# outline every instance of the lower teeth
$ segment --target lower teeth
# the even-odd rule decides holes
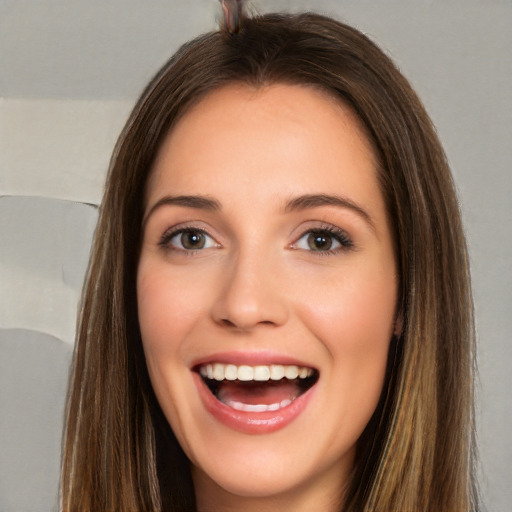
[[[315,372],[313,375],[305,379],[295,379],[289,380],[260,382],[220,381],[203,377],[203,380],[210,391],[218,400],[234,410],[252,413],[270,412],[274,412],[289,406],[293,401],[311,388],[318,381],[318,372]],[[271,390],[275,390],[276,388],[280,389],[277,396],[271,396]],[[273,400],[276,400],[272,403],[267,403]]]
[[[259,412],[276,411],[282,408],[286,407],[292,403],[292,400],[286,399],[279,403],[269,404],[270,405],[262,404],[246,404],[241,402],[233,401],[229,401],[225,402],[228,406],[236,410],[247,412]]]

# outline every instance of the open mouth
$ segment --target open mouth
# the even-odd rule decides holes
[[[317,370],[309,367],[292,365],[281,365],[277,364],[252,366],[217,363],[208,363],[200,365],[194,369],[201,377],[207,387],[217,400],[231,408],[240,411],[258,413],[270,411],[277,411],[286,407],[307,391],[317,382],[319,375]]]

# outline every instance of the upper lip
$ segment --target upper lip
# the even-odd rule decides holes
[[[195,369],[202,365],[210,363],[214,363],[233,364],[238,366],[243,365],[255,366],[258,365],[293,365],[311,368],[317,370],[316,367],[305,361],[292,356],[271,351],[228,351],[209,354],[196,359],[190,364],[191,369]]]

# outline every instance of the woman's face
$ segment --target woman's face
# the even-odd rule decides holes
[[[391,231],[377,177],[377,159],[353,112],[325,94],[302,86],[274,85],[256,89],[233,84],[210,94],[183,117],[162,144],[148,183],[142,248],[137,277],[138,308],[144,351],[153,388],[173,431],[191,461],[198,500],[204,490],[215,501],[225,494],[252,497],[300,496],[303,504],[316,493],[340,488],[352,468],[356,443],[375,409],[382,389],[389,343],[395,329],[397,278]]]

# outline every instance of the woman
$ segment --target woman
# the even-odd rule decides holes
[[[467,255],[451,176],[436,134],[419,100],[389,59],[369,39],[350,27],[318,15],[267,15],[250,19],[228,9],[226,29],[202,36],[181,48],[146,88],[123,131],[113,156],[86,283],[69,394],[62,481],[63,510],[309,510],[445,512],[478,510],[473,470],[473,326]]]

